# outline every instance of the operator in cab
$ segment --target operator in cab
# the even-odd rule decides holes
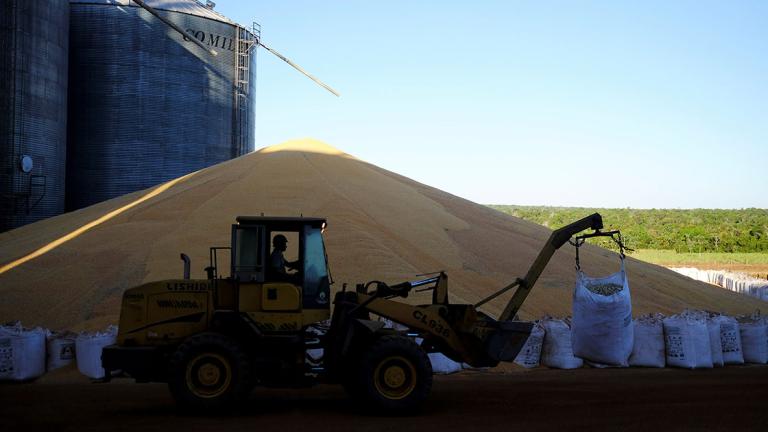
[[[299,260],[291,262],[286,260],[283,253],[286,251],[288,242],[286,237],[281,234],[276,234],[273,239],[273,250],[270,256],[269,269],[273,279],[286,281],[292,279],[293,274],[288,274],[286,270],[299,270]]]

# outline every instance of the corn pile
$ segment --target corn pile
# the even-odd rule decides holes
[[[596,283],[594,284],[588,284],[587,287],[588,290],[596,294],[607,296],[613,295],[622,290],[623,286],[619,284],[611,283]]]

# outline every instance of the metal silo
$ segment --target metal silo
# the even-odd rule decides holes
[[[67,208],[72,210],[145,188],[252,151],[254,146],[253,132],[255,69],[255,29],[247,30],[195,0],[70,0],[70,76],[67,178]],[[194,44],[193,37],[203,44]]]
[[[67,0],[0,0],[0,232],[61,213],[64,213],[66,144],[69,7]]]

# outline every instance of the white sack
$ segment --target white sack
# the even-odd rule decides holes
[[[46,343],[45,332],[42,328],[25,329],[19,324],[7,326],[0,326],[0,380],[9,380],[20,381],[32,379],[41,376],[45,373]]]
[[[639,317],[634,322],[634,340],[632,353],[629,359],[629,366],[651,367],[664,368],[666,363],[665,358],[665,341],[662,321],[664,317],[658,316]]]
[[[462,364],[458,362],[452,360],[443,354],[441,353],[429,353],[428,355],[434,374],[449,374],[461,371],[462,369]]]
[[[324,350],[323,348],[314,348],[306,350],[305,355],[305,363],[309,365],[314,367],[321,366],[323,362]]]
[[[517,356],[514,361],[517,364],[526,368],[534,368],[540,365],[542,347],[545,336],[545,332],[542,326],[538,323],[534,325],[534,326],[526,342]]]
[[[713,368],[710,340],[706,320],[689,316],[676,315],[663,320],[666,346],[666,363],[670,366],[685,368]]]
[[[47,363],[46,367],[48,371],[54,370],[70,364],[75,360],[75,341],[76,335],[69,333],[64,334],[47,332],[46,343],[47,359]]]
[[[744,362],[739,324],[736,319],[728,316],[719,315],[711,318],[720,324],[720,335],[723,359],[724,364],[743,364]]]
[[[744,361],[748,363],[755,363],[764,364],[768,362],[768,333],[765,322],[761,320],[745,322],[739,324]]]
[[[398,323],[387,318],[386,318],[381,317],[379,321],[384,323],[384,328],[390,328],[399,331],[407,331],[410,329],[406,326]]]
[[[105,375],[105,371],[102,366],[101,358],[103,347],[116,343],[117,327],[111,325],[106,332],[86,333],[81,333],[76,339],[76,357],[78,369],[83,375],[93,379],[102,379]]]
[[[428,353],[428,357],[430,361],[434,374],[449,374],[461,371],[461,370],[466,368],[471,369],[472,367],[467,364],[453,361],[442,353]],[[421,346],[423,339],[421,338],[414,338],[417,345]]]
[[[542,346],[541,363],[547,367],[563,369],[573,369],[583,367],[583,360],[574,356],[572,347],[571,336],[571,329],[569,323],[564,320],[556,319],[548,319],[546,318],[542,320],[542,326],[545,331],[544,341]]]
[[[585,275],[582,271],[578,271],[573,297],[572,342],[575,355],[592,362],[616,366],[628,366],[628,361],[633,349],[633,329],[631,303],[629,287],[622,258],[620,271],[609,276],[600,278],[592,278]],[[619,287],[617,291],[606,295],[598,293],[599,286],[610,286]]]
[[[708,319],[707,324],[710,340],[710,347],[713,366],[717,366],[721,367],[724,366],[724,362],[721,338],[721,330],[719,322],[712,319]]]

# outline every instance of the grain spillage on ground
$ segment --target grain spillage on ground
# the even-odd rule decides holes
[[[373,279],[395,282],[414,278],[416,274],[444,270],[448,273],[452,302],[474,302],[523,275],[550,234],[548,229],[476,204],[366,163],[317,140],[305,139],[279,144],[201,171],[163,192],[42,256],[0,275],[0,321],[20,319],[26,323],[57,328],[98,328],[117,321],[122,291],[146,281],[181,277],[182,267],[178,252],[186,252],[192,259],[192,277],[205,278],[209,247],[229,244],[230,226],[237,215],[298,215],[327,217],[329,225],[325,238],[336,289],[344,282],[352,284]],[[687,307],[722,311],[734,314],[755,311],[755,301],[687,278],[657,266],[629,259],[627,265],[635,313],[659,312],[672,313]],[[0,265],[11,261],[145,194],[146,190],[0,234]],[[522,309],[522,318],[569,314],[575,277],[573,249],[567,246],[557,253]],[[582,251],[582,267],[593,277],[605,276],[618,270],[619,261],[615,253],[587,245]],[[504,296],[483,308],[492,314],[498,314],[509,296]],[[430,302],[428,293],[408,298],[413,302]]]

